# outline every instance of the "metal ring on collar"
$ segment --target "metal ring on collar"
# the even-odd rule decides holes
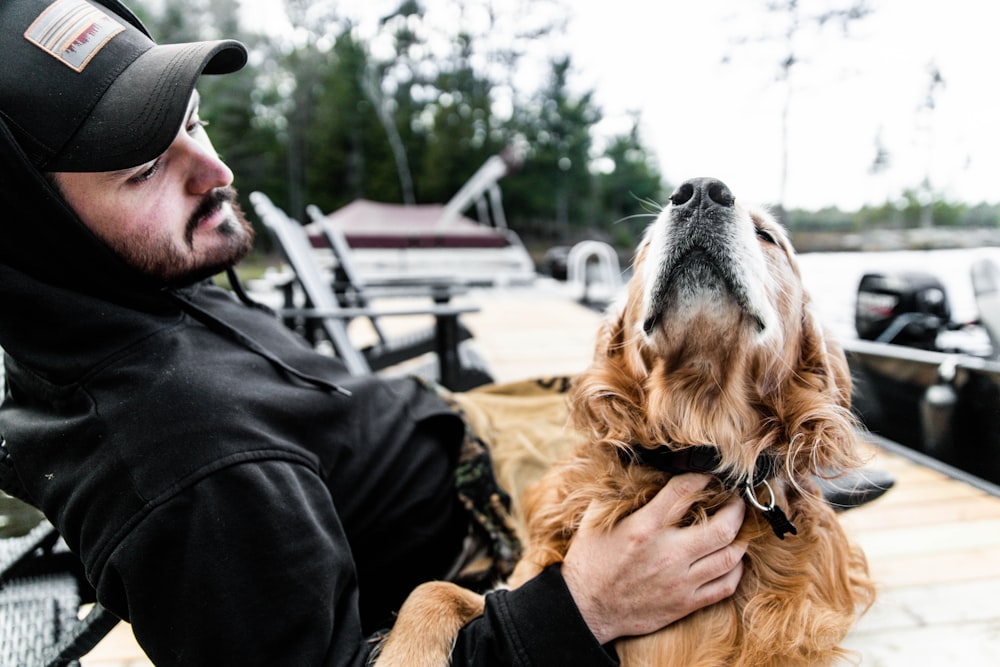
[[[765,480],[761,482],[766,488],[769,494],[769,501],[766,506],[761,504],[757,498],[750,480],[747,480],[744,485],[744,492],[748,502],[757,509],[764,512],[770,511],[774,509],[776,500],[774,492],[769,483]]]

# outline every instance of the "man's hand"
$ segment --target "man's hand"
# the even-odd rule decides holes
[[[689,498],[707,485],[712,477],[700,474],[685,474],[673,478],[648,504],[621,521],[609,531],[597,529],[588,511],[570,546],[562,566],[563,577],[587,625],[601,644],[620,637],[648,634],[684,617],[694,611],[732,595],[742,576],[742,559],[747,545],[734,541],[742,525],[745,505],[738,495],[703,524],[681,527],[675,525],[690,507]]]

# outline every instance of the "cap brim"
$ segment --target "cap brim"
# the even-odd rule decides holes
[[[117,78],[98,102],[78,132],[56,156],[44,166],[47,171],[97,172],[124,169],[151,161],[166,151],[175,138],[185,118],[195,85],[201,74],[226,74],[242,69],[247,60],[246,48],[239,42],[232,40],[154,46],[143,54]]]

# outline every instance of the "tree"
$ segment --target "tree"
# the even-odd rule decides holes
[[[593,207],[595,200],[590,171],[593,126],[601,119],[601,113],[593,100],[593,90],[576,96],[570,92],[568,78],[571,68],[571,61],[568,56],[552,62],[549,80],[545,88],[538,93],[531,104],[519,110],[514,128],[526,139],[528,149],[522,171],[508,181],[505,188],[511,201],[534,223],[536,232],[567,242],[571,236],[571,227],[588,225],[594,222]]]
[[[614,224],[619,231],[615,236],[617,245],[633,247],[655,210],[664,197],[664,185],[662,175],[640,140],[640,118],[636,113],[629,133],[612,137],[603,157],[614,167],[609,170],[599,171],[596,177],[597,189],[600,195],[600,214],[607,223]]]
[[[353,37],[348,26],[336,39],[335,45],[325,62],[310,102],[313,111],[305,129],[314,148],[306,162],[307,190],[310,200],[324,210],[339,208],[355,199],[365,197],[389,201],[400,201],[403,196],[397,167],[392,155],[392,149],[371,99],[364,89],[371,64],[365,45]]]
[[[934,113],[937,107],[937,98],[939,91],[945,87],[945,80],[936,64],[932,62],[927,66],[927,81],[925,95],[917,110],[918,123],[921,127],[927,153],[925,167],[925,175],[920,185],[918,198],[923,204],[920,217],[920,226],[926,228],[933,227],[935,222],[935,202],[931,172],[934,159],[933,149],[934,145]]]
[[[433,119],[421,170],[422,195],[431,201],[447,201],[475,172],[489,157],[498,153],[504,146],[503,134],[497,132],[498,122],[492,111],[491,94],[493,83],[478,74],[472,64],[473,51],[472,36],[463,32],[455,41],[457,48],[451,62],[444,64],[434,82],[434,87],[439,91],[438,98],[427,107]]]

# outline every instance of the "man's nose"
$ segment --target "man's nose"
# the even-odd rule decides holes
[[[188,166],[187,185],[190,194],[202,195],[218,187],[226,187],[231,185],[234,177],[232,171],[219,157],[210,141],[205,138],[193,137],[182,132],[182,136],[177,140],[182,143],[181,148],[185,151],[185,155],[189,162]]]

